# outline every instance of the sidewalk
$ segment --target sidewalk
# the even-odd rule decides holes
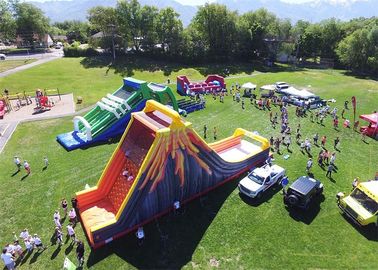
[[[0,78],[5,77],[7,76],[33,67],[39,65],[55,60],[60,58],[62,57],[54,56],[50,56],[52,57],[47,57],[43,59],[38,60],[29,64],[17,67],[13,69],[8,70],[1,73],[0,74]]]

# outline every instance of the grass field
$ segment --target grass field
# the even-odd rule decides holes
[[[29,59],[25,60],[21,59],[23,60],[10,60],[0,61],[0,72],[3,72],[17,67],[20,66],[32,63],[33,62],[37,60],[35,59]]]
[[[338,135],[342,141],[336,160],[338,171],[334,176],[334,182],[327,179],[323,170],[315,164],[313,173],[325,186],[323,202],[309,212],[289,211],[283,205],[281,192],[273,189],[260,201],[247,200],[241,197],[236,187],[238,180],[233,181],[184,207],[184,214],[179,216],[169,215],[145,226],[146,238],[143,247],[138,247],[134,235],[129,235],[97,251],[91,251],[86,243],[86,269],[118,269],[149,268],[170,269],[187,268],[208,269],[216,265],[223,269],[377,269],[378,231],[371,227],[361,229],[354,226],[340,215],[335,200],[335,194],[339,191],[350,191],[352,179],[357,176],[365,180],[372,178],[378,170],[378,143],[370,138],[365,144],[358,133],[342,128],[338,131],[333,129],[330,117],[326,119],[325,126],[310,122],[308,118],[296,118],[293,107],[289,109],[289,122],[292,129],[301,123],[303,137],[311,137],[315,132],[328,137],[327,148],[332,149],[333,139]],[[11,241],[13,231],[19,232],[26,227],[33,233],[39,233],[49,248],[41,254],[34,253],[24,260],[19,269],[61,269],[65,255],[76,263],[74,248],[67,243],[60,249],[49,242],[54,230],[53,213],[62,197],[70,198],[87,184],[94,186],[117,144],[101,145],[84,150],[66,152],[55,140],[55,135],[72,130],[72,118],[61,119],[24,123],[19,126],[0,157],[0,192],[2,207],[0,214],[0,234],[1,244]],[[98,98],[120,86],[123,72],[110,70],[106,76],[106,67],[86,67],[83,59],[60,59],[0,80],[0,88],[39,87],[58,87],[84,97],[85,105],[93,104]],[[369,113],[378,108],[378,83],[373,80],[366,80],[344,75],[341,71],[329,70],[278,71],[255,74],[251,77],[227,79],[227,83],[251,81],[259,85],[280,81],[286,81],[300,87],[308,87],[326,99],[335,98],[339,112],[345,100],[355,95],[357,99],[357,114]],[[280,134],[270,126],[268,112],[258,110],[247,101],[245,111],[228,96],[222,104],[208,96],[207,109],[189,115],[187,119],[202,136],[202,125],[207,124],[211,132],[213,126],[217,126],[220,139],[231,135],[235,128],[240,127],[257,132],[268,138]],[[177,74],[189,73],[195,79],[200,79],[204,71],[200,69],[175,67],[171,72],[133,69],[134,77],[150,81],[163,82],[168,76],[173,80]],[[282,155],[275,155],[276,163],[286,168],[291,181],[304,174],[307,157],[300,152],[298,145],[293,145],[289,160],[284,160]],[[13,155],[29,160],[33,174],[25,179],[23,171],[14,175]],[[48,156],[51,163],[47,170],[42,171],[44,154]],[[75,230],[81,240],[85,238],[79,224]],[[245,76],[245,70],[235,69],[239,76]],[[320,150],[313,146],[314,157]],[[345,115],[351,120],[351,109]],[[273,107],[274,112],[279,110]]]

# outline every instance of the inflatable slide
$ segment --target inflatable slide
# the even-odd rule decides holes
[[[192,124],[183,120],[177,112],[166,107],[153,100],[148,100],[144,111],[133,113],[131,120],[120,142],[103,172],[97,186],[77,193],[77,210],[80,215],[82,224],[91,246],[97,248],[119,237],[135,230],[139,227],[172,210],[175,202],[183,204],[217,187],[265,161],[269,154],[269,141],[264,138],[240,128],[236,130],[232,136],[212,144],[208,144],[192,129]]]
[[[182,75],[177,77],[177,91],[179,94],[183,96],[188,95],[208,93],[220,92],[224,89],[226,89],[226,84],[223,77],[219,75],[209,75],[204,82],[190,82],[187,77]]]
[[[5,112],[6,108],[6,104],[5,99],[0,99],[0,119],[3,119]]]
[[[132,112],[140,111],[145,107],[146,100],[153,99],[165,104],[169,103],[172,108],[177,111],[179,110],[176,100],[170,88],[166,86],[161,85],[138,80],[128,77],[123,80],[123,86],[112,94],[108,94],[97,102],[96,106],[84,116],[78,116],[74,117],[74,131],[58,135],[56,140],[67,150],[72,150],[86,146],[93,143],[107,141],[112,138],[122,135],[130,119]]]

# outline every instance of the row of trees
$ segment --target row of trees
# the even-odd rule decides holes
[[[169,58],[186,62],[215,61],[230,61],[236,59],[249,60],[265,58],[274,58],[280,53],[291,55],[298,59],[315,58],[319,57],[334,59],[335,63],[343,65],[356,71],[378,74],[378,18],[360,18],[345,22],[334,19],[330,19],[317,23],[312,23],[305,21],[299,21],[293,24],[287,19],[281,19],[264,9],[248,12],[241,15],[220,4],[208,4],[202,5],[188,27],[184,28],[178,13],[171,8],[158,9],[154,6],[142,5],[136,0],[119,0],[115,8],[98,6],[88,10],[88,22],[69,21],[49,25],[48,21],[41,11],[30,4],[22,2],[0,0],[0,33],[3,38],[12,38],[18,33],[45,32],[67,35],[69,39],[84,42],[88,41],[95,47],[100,46],[109,50],[114,44],[118,52],[131,50],[155,57]],[[90,39],[90,35],[102,31],[102,39]]]

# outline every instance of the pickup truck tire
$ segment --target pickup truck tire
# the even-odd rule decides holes
[[[297,204],[298,203],[298,199],[297,196],[293,195],[289,195],[291,196],[288,196],[287,200],[288,204],[293,206]]]
[[[5,57],[1,56],[0,59],[1,60],[5,60]]]

